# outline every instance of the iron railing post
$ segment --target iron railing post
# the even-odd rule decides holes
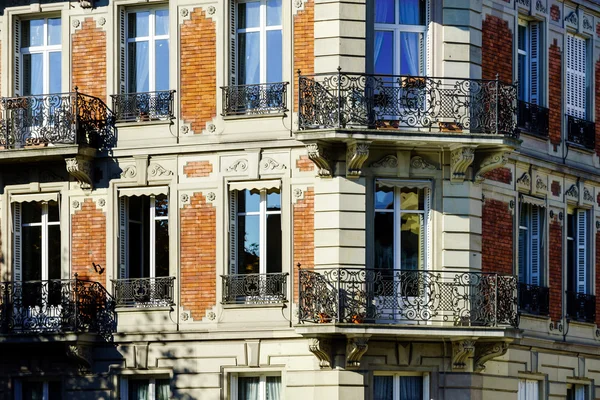
[[[498,278],[498,274],[494,274],[495,282],[494,288],[495,292],[494,301],[494,326],[498,326],[498,286],[499,282]]]
[[[341,279],[341,271],[338,267],[337,276],[337,295],[338,299],[337,304],[337,321],[335,322],[341,322],[341,318],[342,300]]]
[[[73,144],[78,144],[79,140],[80,130],[80,126],[79,105],[79,95],[78,88],[79,87],[75,86],[75,94],[74,98],[75,104],[75,132],[74,139],[75,143]]]
[[[341,125],[341,66],[338,66],[337,71],[338,71],[337,88],[337,127],[339,128],[343,127]]]
[[[496,101],[495,102],[495,133],[498,134],[499,132],[499,75],[500,74],[496,73],[495,88]]]
[[[74,311],[74,330],[78,332],[78,321],[79,305],[79,301],[78,280],[78,273],[74,273],[75,281],[75,302],[74,306],[75,310]]]

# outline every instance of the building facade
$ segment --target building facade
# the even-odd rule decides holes
[[[0,7],[0,399],[358,399],[363,400],[436,399],[595,399],[600,370],[600,195],[600,4],[594,1],[522,0],[170,0],[5,0]]]

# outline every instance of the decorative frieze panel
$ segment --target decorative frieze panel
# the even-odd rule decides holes
[[[373,162],[369,165],[371,168],[380,169],[397,169],[399,164],[399,163],[398,159],[396,155],[386,155],[378,160]]]
[[[532,182],[530,173],[526,171],[522,172],[518,172],[516,176],[519,176],[516,181],[517,190],[524,192],[528,192],[528,194],[531,190],[531,184]]]

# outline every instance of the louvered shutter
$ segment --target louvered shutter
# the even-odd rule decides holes
[[[19,18],[15,17],[13,21],[13,34],[14,56],[13,63],[14,69],[13,73],[14,81],[14,95],[19,97],[22,93],[21,82],[21,56],[20,52],[21,42],[21,22]]]
[[[236,8],[237,4],[237,0],[229,0],[229,30],[230,28],[229,50],[230,66],[229,64],[230,74],[230,80],[231,86],[237,86],[237,20],[236,16],[237,12]]]
[[[425,63],[426,67],[424,71],[424,76],[429,76],[433,74],[431,62],[432,58],[432,54],[431,50],[432,46],[432,33],[430,27],[431,15],[431,11],[430,7],[431,1],[426,1],[426,22],[425,20],[426,32],[425,48],[423,54],[425,58]]]
[[[126,12],[124,8],[119,9],[119,89],[121,94],[127,93],[126,84],[126,67],[127,63],[126,56]]]
[[[21,203],[13,203],[13,271],[14,281],[18,282],[22,281],[22,222]]]
[[[425,231],[420,235],[425,237],[421,240],[424,242],[422,249],[424,252],[424,258],[425,262],[424,269],[427,270],[431,265],[431,250],[430,246],[431,236],[431,215],[430,211],[431,201],[431,190],[427,189],[424,189],[424,209],[425,227]]]
[[[577,262],[576,266],[577,270],[577,291],[580,293],[587,293],[587,228],[587,210],[577,210],[577,235],[576,239],[577,249]]]
[[[528,212],[527,211],[527,205],[521,203],[520,208],[520,215],[518,243],[518,277],[520,283],[526,283],[526,277],[525,272],[527,267],[526,258],[526,248],[527,230],[520,227],[527,227]]]
[[[536,206],[531,206],[530,232],[531,234],[531,248],[530,252],[531,256],[530,261],[530,271],[528,283],[536,286],[540,284],[540,221],[540,207]]]
[[[237,200],[237,190],[232,190],[229,194],[229,259],[229,271],[230,275],[238,274],[237,267]]]
[[[119,200],[119,268],[119,279],[126,279],[128,270],[127,266],[128,260],[127,247],[127,211],[128,201],[127,197],[120,197]]]
[[[567,36],[567,82],[567,114],[574,117],[584,119],[586,118],[586,52],[586,40],[569,34]]]
[[[539,104],[539,60],[540,24],[537,22],[532,22],[528,25],[530,26],[529,34],[529,38],[530,50],[529,48],[530,62],[529,68],[530,72],[530,95],[529,102],[535,104]]]

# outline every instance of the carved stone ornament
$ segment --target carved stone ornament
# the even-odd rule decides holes
[[[137,170],[136,166],[132,165],[131,165],[127,167],[121,172],[120,177],[124,179],[131,179],[137,176]]]
[[[479,166],[479,168],[475,175],[475,183],[481,183],[486,179],[482,176],[488,172],[505,165],[508,160],[508,153],[504,151],[491,153],[483,159]]]
[[[592,195],[587,187],[584,187],[583,192],[583,200],[587,202],[594,202],[594,199]]]
[[[216,199],[216,196],[214,192],[208,192],[206,196],[207,201],[212,202]]]
[[[369,154],[369,150],[370,142],[355,142],[347,145],[347,149],[346,156],[346,173],[348,178],[359,178],[361,175],[361,170],[362,166],[367,159]]]
[[[490,360],[494,358],[499,357],[503,355],[507,352],[508,348],[508,342],[497,342],[493,343],[482,343],[478,345],[475,353],[474,364],[474,372],[482,372],[485,368],[485,363]]]
[[[302,189],[298,188],[296,188],[295,190],[294,188],[293,194],[296,199],[300,199],[303,195],[303,193]]]
[[[189,14],[189,10],[186,8],[182,8],[181,7],[180,12],[181,17],[186,18]]]
[[[347,342],[346,351],[346,368],[360,368],[360,360],[366,352],[368,348],[368,338],[364,337],[350,337]]]
[[[436,170],[437,168],[436,166],[430,163],[422,157],[420,156],[416,156],[411,159],[410,166],[415,169],[432,170]]]
[[[466,172],[468,168],[474,160],[475,149],[471,147],[461,147],[454,149],[451,153],[451,182],[464,182]]]
[[[92,189],[93,181],[93,162],[89,159],[79,156],[71,158],[65,158],[67,172],[75,178],[79,182],[82,189]]]
[[[165,169],[165,168],[158,164],[151,164],[149,167],[149,175],[153,177],[156,177],[169,176],[173,175],[173,172]]]
[[[79,0],[80,6],[85,9],[90,8],[92,8],[94,5],[94,0]]]
[[[106,205],[106,200],[103,198],[99,198],[97,202],[98,206],[103,207]]]
[[[215,133],[216,131],[216,125],[212,123],[210,123],[207,125],[207,129],[209,133]],[[214,7],[211,6],[211,7],[209,7],[209,14],[211,15],[213,15],[214,14],[214,10],[213,13],[211,14],[210,12],[211,8],[212,7],[214,9]]]
[[[248,168],[248,160],[246,159],[238,159],[226,169],[226,172],[243,172],[247,170]]]
[[[331,341],[328,339],[324,339],[314,338],[310,340],[309,345],[309,349],[319,360],[320,368],[331,368],[332,365],[331,360]]]
[[[370,167],[375,168],[390,168],[388,169],[397,168],[398,166],[398,158],[394,155],[387,155],[385,156],[379,160],[370,164]]]
[[[79,20],[77,19],[73,19],[71,24],[73,28],[78,28],[80,25],[81,24]]]
[[[528,172],[524,172],[521,177],[517,179],[516,183],[521,186],[529,188],[531,184],[531,178]]]
[[[578,24],[578,17],[576,11],[572,11],[566,18],[565,16],[565,21],[575,26],[579,25]]]
[[[584,30],[593,31],[593,26],[590,20],[591,17],[585,14],[583,16],[583,20],[582,22]]]
[[[71,206],[72,204],[72,208],[76,210],[80,208],[80,202],[76,200],[73,200]]]
[[[455,369],[465,369],[467,365],[468,358],[473,356],[475,351],[475,340],[461,340],[452,342],[452,349],[453,353],[452,360],[452,367]]]
[[[103,26],[106,24],[106,19],[104,17],[100,17],[98,20],[98,25]]]
[[[216,7],[212,6],[209,6],[207,9],[207,13],[210,15],[214,15],[216,12]]]
[[[284,170],[287,168],[285,165],[278,162],[274,159],[269,157],[264,157],[261,161],[261,169],[264,171],[279,171]]]
[[[547,191],[547,185],[542,178],[538,176],[536,179],[536,189],[539,191]]]
[[[517,4],[521,5],[527,8],[531,7],[530,6],[530,0],[517,0]]]
[[[332,177],[333,170],[329,160],[323,147],[316,143],[312,143],[306,145],[308,157],[314,163],[317,168],[319,176],[323,178],[328,178]]]
[[[536,10],[542,13],[547,13],[547,8],[541,0],[537,0],[536,5]]]
[[[580,199],[579,198],[579,190],[576,184],[573,184],[565,193],[566,196],[576,200]]]
[[[93,355],[91,346],[87,346],[79,344],[67,344],[66,351],[67,357],[75,361],[82,370],[88,370],[92,365],[93,359]]]

